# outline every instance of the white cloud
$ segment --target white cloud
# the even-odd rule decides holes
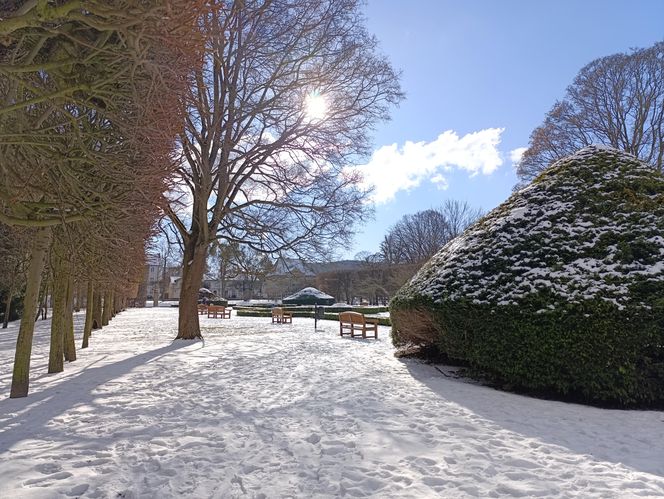
[[[514,167],[517,167],[519,164],[525,151],[527,150],[527,147],[520,147],[510,151],[510,159]]]
[[[439,189],[446,189],[448,184],[445,174],[455,169],[467,171],[471,176],[479,174],[489,175],[504,163],[498,149],[504,128],[491,128],[467,134],[462,137],[452,130],[446,131],[430,142],[415,142],[407,141],[401,148],[396,144],[382,147],[375,151],[368,163],[357,167],[364,177],[365,184],[375,186],[373,200],[378,204],[390,202],[398,191],[413,189],[426,180],[436,184]]]
[[[430,178],[430,182],[431,182],[436,185],[436,187],[440,190],[446,190],[449,186],[449,184],[447,180],[442,174],[439,173]]]

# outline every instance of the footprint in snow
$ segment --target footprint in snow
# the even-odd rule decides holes
[[[85,493],[88,489],[89,488],[89,484],[85,483],[73,487],[66,495],[72,497],[79,497]]]
[[[62,468],[59,464],[55,463],[44,463],[38,465],[34,467],[35,470],[43,474],[47,475],[51,474],[56,473],[62,470]]]
[[[305,439],[308,442],[312,444],[316,444],[320,442],[321,439],[320,435],[313,433],[315,434],[312,434]]]
[[[44,476],[43,478],[29,479],[24,481],[22,485],[29,486],[47,487],[52,484],[49,480],[61,480],[69,478],[73,476],[72,473],[60,471],[62,472],[59,472]]]

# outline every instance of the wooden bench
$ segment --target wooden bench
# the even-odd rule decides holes
[[[198,304],[198,314],[201,315],[206,315],[208,312],[208,305],[204,304]]]
[[[276,307],[272,309],[272,323],[277,323],[281,324],[288,323],[292,323],[292,313],[285,311],[280,307]]]
[[[209,305],[207,310],[208,318],[216,318],[227,319],[225,318],[231,319],[231,310],[223,306]]]
[[[359,336],[363,338],[372,337],[377,339],[377,333],[378,321],[374,319],[366,319],[363,314],[356,312],[348,311],[339,313],[340,332],[340,336],[348,335],[352,337]],[[373,336],[367,336],[367,333],[373,333]]]

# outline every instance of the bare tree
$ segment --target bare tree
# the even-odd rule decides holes
[[[632,51],[628,54],[617,54],[595,60],[583,68],[569,87],[563,100],[556,102],[545,118],[544,123],[531,133],[529,145],[516,169],[523,183],[531,180],[549,164],[585,146],[596,144],[610,146],[637,156],[661,172],[664,167],[664,42],[660,42],[651,47]]]
[[[428,260],[449,241],[460,234],[467,227],[481,217],[483,211],[473,208],[465,202],[447,200],[443,206],[437,209],[429,209],[410,215],[406,215],[389,230],[381,243],[380,252],[382,261],[392,264],[420,264]]]
[[[212,261],[210,267],[216,271],[216,275],[220,285],[220,292],[222,298],[226,296],[226,281],[236,276],[238,271],[236,266],[233,263],[237,252],[239,251],[237,243],[230,243],[218,240],[213,240],[210,246],[210,256]]]
[[[184,158],[177,183],[186,193],[184,207],[172,202],[167,211],[180,232],[184,245],[183,272],[179,311],[178,338],[191,339],[201,337],[196,304],[210,242],[217,238],[242,243],[258,251],[269,252],[296,249],[303,254],[319,253],[350,238],[354,227],[367,213],[359,176],[344,170],[360,154],[367,154],[372,123],[388,117],[388,107],[401,99],[397,76],[385,59],[377,54],[375,40],[365,31],[359,0],[248,0],[241,2],[215,2],[220,9],[201,20],[207,35],[206,53],[200,68],[195,74],[185,131],[181,139]]]
[[[256,291],[257,283],[262,283],[267,275],[273,269],[273,264],[269,257],[265,254],[245,245],[238,245],[237,249],[234,253],[231,261],[231,265],[235,270],[235,274],[242,277],[243,283],[243,299],[248,299],[253,297]],[[248,284],[248,289],[245,290],[244,281]]]
[[[466,202],[455,200],[447,200],[438,210],[443,216],[447,223],[448,234],[447,235],[449,239],[453,239],[462,233],[468,227],[481,218],[484,214],[483,210],[479,208],[474,208]]]
[[[381,244],[381,248],[386,260],[392,263],[420,263],[427,260],[450,239],[448,222],[442,213],[434,209],[430,209],[410,215],[406,215],[391,228]]]

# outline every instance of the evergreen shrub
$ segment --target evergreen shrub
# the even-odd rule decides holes
[[[397,345],[413,344],[436,347],[440,353],[469,365],[471,370],[505,387],[612,406],[661,406],[664,402],[664,176],[626,153],[591,146],[550,166],[526,189],[519,191],[435,255],[395,296],[390,304],[393,342]]]

